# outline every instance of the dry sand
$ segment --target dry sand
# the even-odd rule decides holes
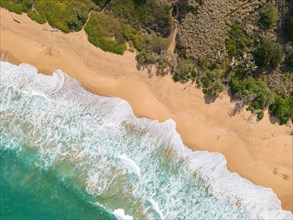
[[[79,81],[89,90],[99,95],[119,97],[128,101],[138,117],[146,117],[163,121],[169,118],[175,119],[177,125],[177,129],[184,141],[190,148],[204,150],[220,152],[225,155],[229,170],[236,172],[256,184],[271,188],[281,200],[283,208],[292,212],[292,172],[293,168],[292,161],[292,138],[289,134],[291,129],[289,125],[285,126],[279,126],[274,119],[270,119],[267,113],[262,121],[256,122],[256,116],[244,110],[231,117],[235,103],[231,101],[228,95],[224,93],[214,101],[204,98],[203,93],[192,85],[175,83],[169,76],[161,77],[151,76],[145,71],[138,71],[136,67],[135,54],[127,52],[122,56],[104,52],[88,43],[86,35],[83,30],[77,33],[64,34],[60,32],[51,33],[49,24],[40,25],[32,21],[25,15],[14,15],[20,20],[22,24],[14,23],[8,10],[1,9],[1,53],[12,63],[28,63],[38,68],[41,73],[49,74],[58,68]]]

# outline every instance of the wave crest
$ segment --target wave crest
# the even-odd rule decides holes
[[[107,208],[113,211],[117,218],[133,218],[124,214],[121,207],[136,218],[142,217],[151,210],[159,214],[160,218],[172,219],[197,218],[240,218],[238,217],[265,219],[292,219],[292,213],[282,210],[280,201],[272,190],[256,185],[234,173],[228,171],[225,158],[222,154],[203,151],[192,151],[184,145],[180,136],[176,131],[176,123],[170,119],[162,123],[154,120],[136,118],[129,104],[125,101],[118,98],[110,98],[97,96],[85,91],[77,81],[70,78],[60,70],[55,71],[52,76],[47,76],[37,73],[37,69],[27,64],[17,66],[1,61],[1,96],[3,100],[1,104],[1,115],[4,119],[3,124],[8,137],[8,133],[17,134],[16,139],[28,143],[31,148],[39,151],[40,159],[38,165],[48,168],[59,165],[60,161],[67,160],[75,164],[88,193],[101,203],[106,203]],[[16,115],[24,121],[25,125],[20,122],[15,119]],[[219,213],[212,210],[216,207],[223,210]],[[127,164],[126,172],[122,165],[121,161]],[[131,176],[128,172],[135,172],[137,176]],[[19,130],[12,129],[9,123]],[[44,128],[44,124],[51,125]]]

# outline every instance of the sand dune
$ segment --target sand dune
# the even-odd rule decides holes
[[[16,63],[28,63],[37,67],[41,73],[49,74],[58,68],[80,81],[89,90],[99,95],[110,96],[116,96],[126,100],[130,103],[136,115],[142,117],[146,117],[162,121],[172,117],[177,122],[177,129],[186,144],[193,149],[214,151],[223,153],[227,159],[229,169],[238,173],[256,184],[271,188],[280,198],[283,208],[292,211],[292,173],[293,169],[292,158],[292,138],[289,134],[291,129],[289,125],[285,126],[279,126],[274,119],[270,119],[267,113],[262,121],[257,122],[255,116],[244,110],[231,117],[235,103],[231,101],[228,95],[224,93],[214,101],[204,97],[203,93],[192,85],[174,83],[169,76],[162,77],[150,76],[146,70],[138,71],[136,67],[135,54],[127,52],[122,56],[104,52],[88,43],[86,34],[82,31],[75,33],[65,34],[58,32],[51,33],[49,24],[40,25],[32,21],[25,15],[15,15],[21,22],[20,24],[13,21],[8,11],[1,8],[1,54],[11,62]]]

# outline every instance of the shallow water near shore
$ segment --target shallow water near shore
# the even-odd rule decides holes
[[[28,218],[73,219],[143,219],[257,219],[292,219],[292,214],[281,209],[280,202],[274,193],[269,189],[257,186],[227,170],[225,158],[221,154],[198,151],[193,152],[185,147],[175,128],[175,123],[171,120],[161,123],[153,120],[136,118],[127,102],[117,98],[98,97],[85,91],[78,83],[60,71],[56,71],[51,77],[38,74],[35,68],[26,64],[17,66],[1,61],[1,82],[0,86],[1,108],[1,188],[3,192],[1,198],[5,205],[1,207],[1,218],[16,218],[20,216]]]

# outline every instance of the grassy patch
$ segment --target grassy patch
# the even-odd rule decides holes
[[[107,51],[119,54],[123,54],[126,49],[125,38],[122,33],[125,31],[124,27],[117,19],[112,16],[105,14],[93,12],[85,28],[86,33],[88,34],[88,38],[91,43],[98,47],[99,47],[105,51]]]

